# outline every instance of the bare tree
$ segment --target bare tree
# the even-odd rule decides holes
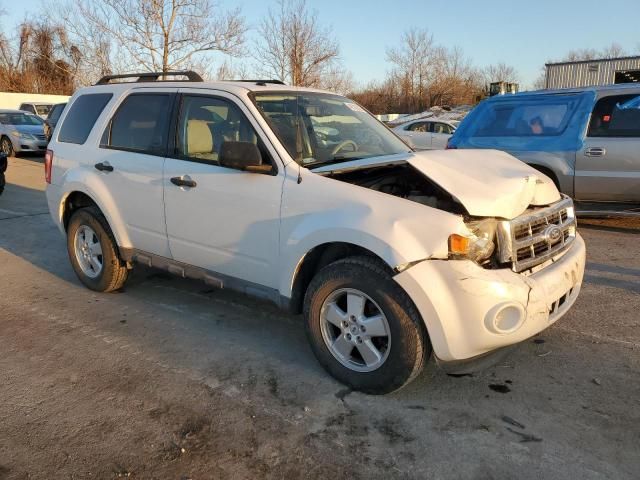
[[[216,80],[225,80],[246,79],[250,78],[250,74],[248,71],[246,64],[242,63],[234,64],[230,58],[224,60],[218,67],[215,76]]]
[[[69,26],[72,36],[77,43],[89,47],[85,62],[98,70],[114,69],[118,71],[130,69],[166,72],[170,70],[188,68],[197,63],[202,54],[217,52],[233,55],[241,54],[246,30],[245,21],[239,9],[222,11],[210,0],[70,0],[65,9],[61,9],[60,20]]]
[[[504,82],[517,83],[519,80],[519,76],[515,68],[505,63],[497,63],[486,67],[483,69],[484,81],[486,85],[493,82]]]
[[[339,50],[337,42],[331,38],[331,29],[320,27],[316,13],[308,10],[305,0],[279,0],[277,9],[271,9],[258,27],[259,38],[256,42],[253,56],[257,63],[256,70],[260,75],[281,80],[291,85],[324,88],[343,84],[346,77],[341,72],[339,60]]]
[[[430,106],[438,105],[440,106],[466,104],[473,103],[476,96],[482,91],[483,85],[481,73],[475,69],[460,47],[454,47],[450,49],[438,46],[432,78],[428,88]]]
[[[591,48],[587,49],[583,49],[571,50],[563,57],[561,61],[565,62],[594,60],[599,59],[607,59],[625,56],[628,54],[620,44],[614,42],[600,50]]]
[[[16,38],[9,40],[5,36],[0,37],[0,89],[9,91],[43,93],[51,93],[70,94],[73,90],[74,79],[78,68],[80,53],[77,47],[69,42],[64,27],[52,25],[45,21],[39,23],[29,22],[18,25]]]
[[[416,104],[409,106],[413,110],[421,110],[426,104],[425,94],[428,83],[432,80],[431,71],[437,60],[438,51],[434,44],[433,36],[423,29],[410,29],[402,34],[400,47],[387,49],[387,60],[395,66],[392,74],[399,78],[408,97],[414,100]]]

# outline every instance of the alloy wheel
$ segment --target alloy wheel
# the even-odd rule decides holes
[[[82,225],[76,230],[74,241],[74,249],[76,258],[80,267],[84,274],[91,278],[95,278],[99,276],[103,268],[103,255],[101,245],[97,235],[93,229],[86,225]]]
[[[382,309],[365,293],[356,289],[344,288],[332,292],[323,303],[321,311],[321,330],[324,341],[331,354],[344,366],[354,371],[361,372],[371,372],[381,367],[387,359],[391,344],[391,336],[388,321]]]

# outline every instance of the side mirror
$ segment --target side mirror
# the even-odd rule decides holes
[[[226,167],[256,173],[271,173],[272,169],[272,165],[264,165],[261,152],[257,146],[251,142],[225,141],[222,145],[219,157],[219,165]]]

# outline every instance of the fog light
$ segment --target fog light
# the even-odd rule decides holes
[[[524,322],[525,318],[525,311],[522,305],[515,303],[504,303],[496,306],[489,311],[485,318],[485,325],[491,332],[499,334],[508,334],[513,332],[520,328]]]

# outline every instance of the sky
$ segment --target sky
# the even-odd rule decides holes
[[[322,25],[330,27],[341,48],[341,59],[346,68],[352,71],[356,82],[362,86],[372,80],[382,80],[391,67],[386,61],[385,50],[398,44],[403,31],[413,27],[426,28],[434,37],[435,43],[449,47],[459,46],[476,67],[503,62],[516,68],[523,86],[531,86],[538,76],[546,61],[560,59],[570,50],[589,48],[601,49],[615,41],[631,54],[640,54],[640,30],[637,25],[640,14],[640,0],[526,0],[497,1],[481,0],[386,0],[307,0],[310,9],[315,10]],[[0,0],[0,6],[7,13],[0,21],[4,31],[24,19],[25,15],[34,16],[41,10],[41,0]],[[241,7],[249,25],[255,27],[275,0],[221,0],[224,7]]]

